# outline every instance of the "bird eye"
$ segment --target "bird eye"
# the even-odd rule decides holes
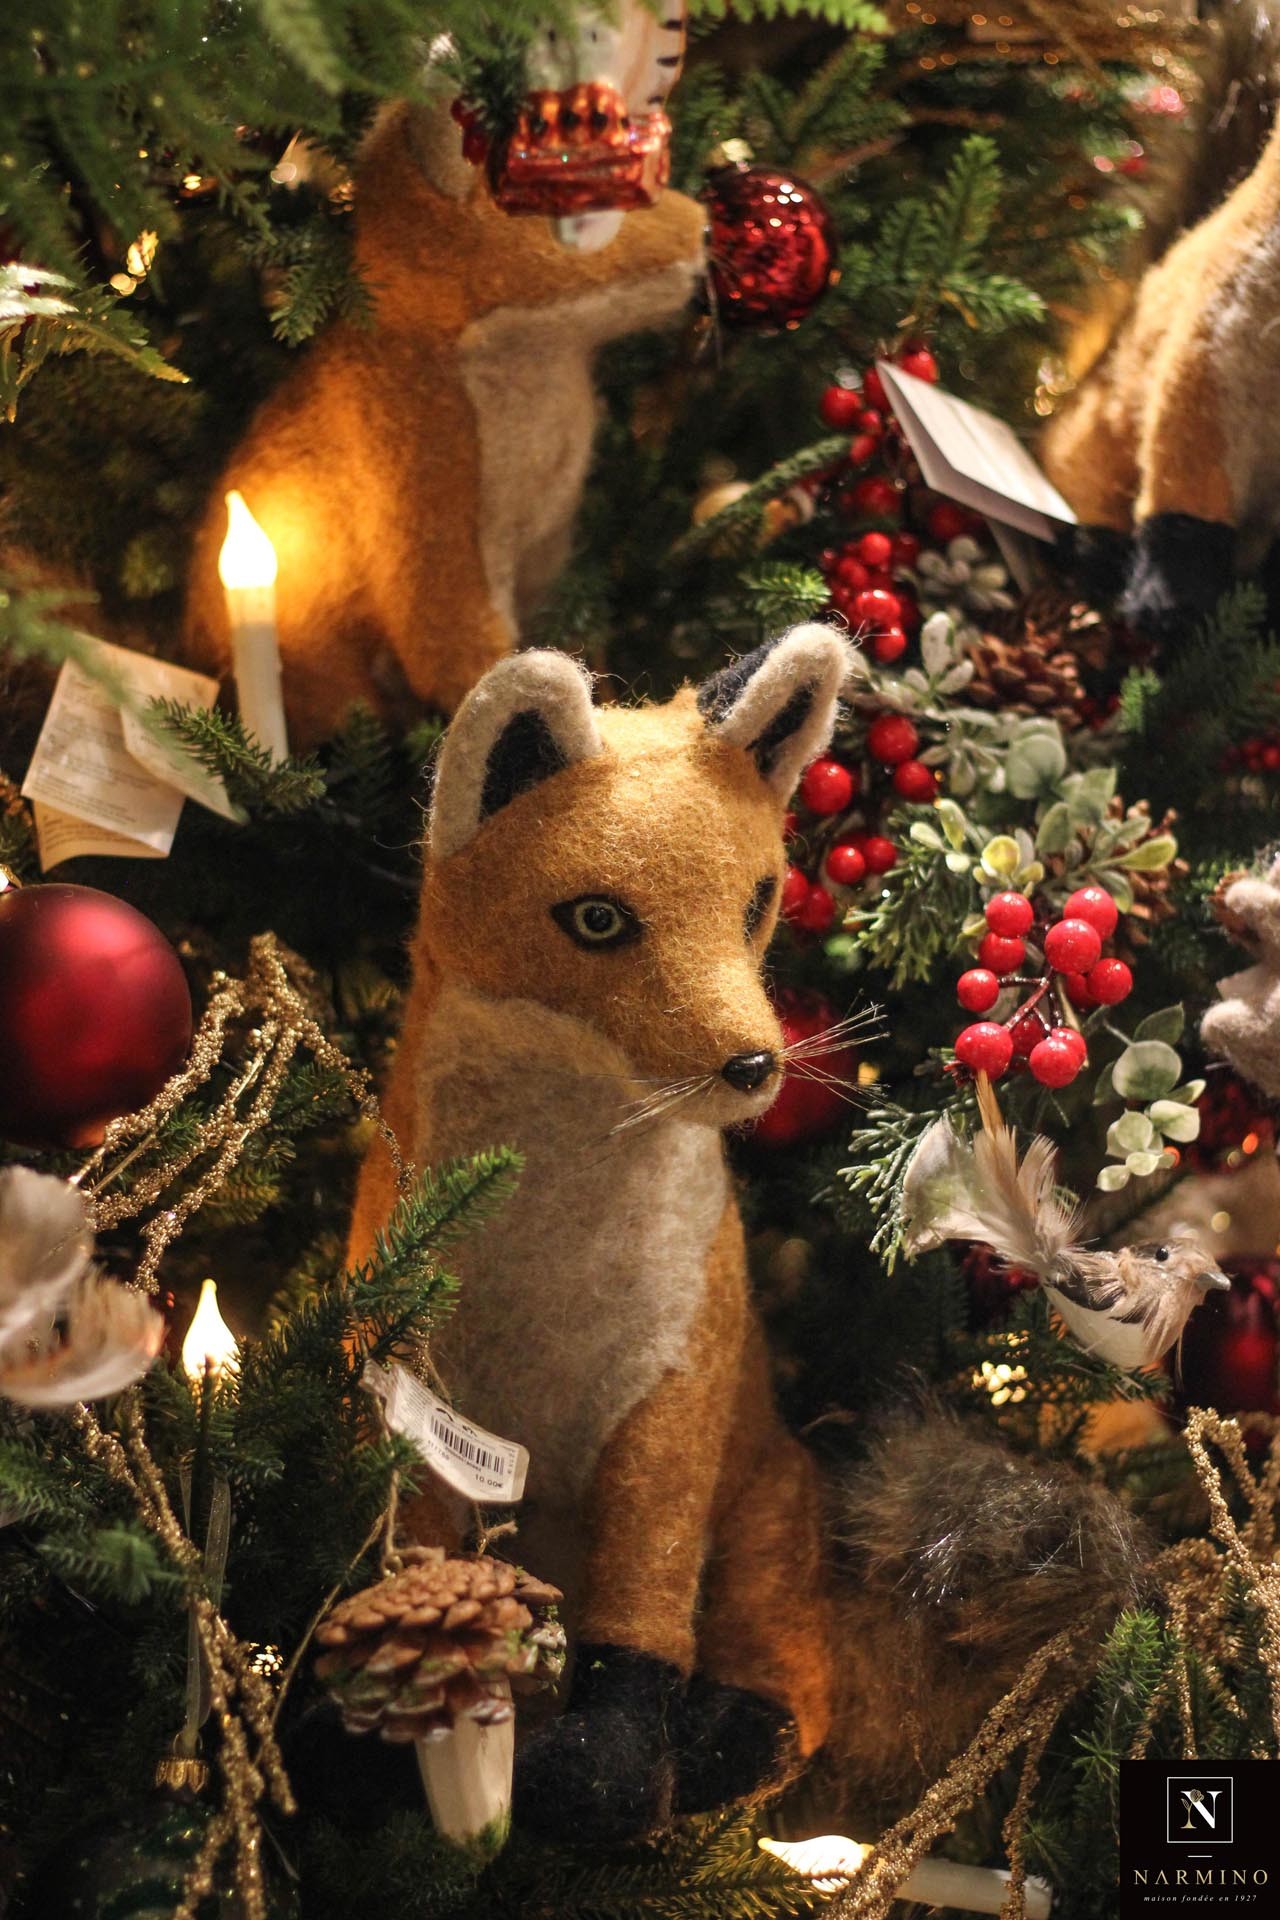
[[[1160,1263],[1168,1262],[1169,1254],[1169,1247],[1162,1245],[1156,1248],[1153,1256],[1156,1261]]]
[[[599,949],[623,945],[639,937],[643,927],[634,912],[621,901],[608,896],[584,895],[551,907],[552,916],[564,932],[579,946],[586,949]]]
[[[769,875],[757,882],[744,914],[744,930],[747,941],[751,942],[760,928],[771,906],[777,890],[776,877]]]

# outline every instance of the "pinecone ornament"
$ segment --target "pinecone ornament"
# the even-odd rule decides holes
[[[552,1611],[563,1595],[510,1564],[487,1556],[447,1557],[441,1549],[403,1548],[403,1571],[338,1603],[316,1630],[316,1640],[325,1650],[315,1667],[339,1706],[348,1732],[378,1731],[389,1742],[428,1740],[451,1733],[462,1719],[492,1726],[512,1718],[511,1682],[537,1685],[555,1680],[564,1666],[565,1634]]]

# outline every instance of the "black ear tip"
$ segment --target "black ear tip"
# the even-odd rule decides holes
[[[709,724],[714,724],[727,716],[750,682],[779,643],[775,638],[735,661],[711,677],[699,688],[696,699],[698,711]]]
[[[537,709],[532,708],[514,713],[493,743],[486,762],[480,808],[481,818],[486,818],[508,805],[516,796],[564,769],[568,761],[548,722]]]

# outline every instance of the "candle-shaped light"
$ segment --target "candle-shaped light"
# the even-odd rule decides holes
[[[238,1344],[232,1331],[223,1318],[219,1309],[215,1282],[207,1277],[202,1284],[196,1309],[182,1344],[181,1355],[183,1368],[191,1378],[217,1381],[236,1367]]]
[[[276,554],[271,541],[252,514],[241,493],[233,490],[225,496],[229,523],[219,558],[219,575],[225,591],[230,626],[233,669],[241,718],[245,727],[277,762],[287,757],[288,747],[281,684],[281,665],[275,619]]]
[[[931,1907],[949,1907],[972,1913],[1000,1913],[1008,1896],[1009,1870],[969,1865],[933,1855],[920,1861],[896,1890],[895,1899],[918,1901]],[[838,1835],[827,1835],[794,1844],[762,1837],[759,1846],[811,1881],[819,1892],[835,1892],[847,1885],[874,1849]],[[1025,1882],[1025,1913],[1028,1920],[1050,1920],[1053,1894],[1045,1881],[1031,1875]]]

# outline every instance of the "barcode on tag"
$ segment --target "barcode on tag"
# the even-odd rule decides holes
[[[365,1367],[361,1382],[383,1401],[387,1423],[415,1446],[429,1466],[454,1490],[475,1502],[506,1505],[521,1499],[530,1460],[527,1449],[466,1421],[405,1368],[394,1363],[385,1368],[370,1360]]]

